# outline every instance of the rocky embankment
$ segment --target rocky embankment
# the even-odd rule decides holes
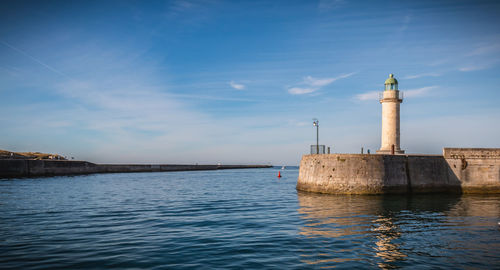
[[[51,154],[36,152],[14,152],[0,149],[0,159],[23,159],[44,160],[66,160],[66,158],[60,155],[56,154]]]

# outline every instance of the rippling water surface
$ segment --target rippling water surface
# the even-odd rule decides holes
[[[155,173],[101,174],[83,176],[4,180],[0,181],[0,269],[52,269],[105,268],[165,269],[222,268],[246,269],[279,268],[284,269],[325,268],[494,268],[500,266],[500,196],[451,196],[447,195],[391,196],[336,196],[296,192],[295,187],[298,173],[296,169],[282,171],[284,178],[277,179],[277,169],[237,170]]]

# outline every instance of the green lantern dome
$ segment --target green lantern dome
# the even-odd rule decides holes
[[[398,84],[398,81],[395,79],[393,74],[389,74],[389,78],[387,80],[386,78],[385,85],[390,84]]]
[[[385,80],[385,90],[398,90],[398,82],[394,76],[393,74],[389,74],[389,78]]]

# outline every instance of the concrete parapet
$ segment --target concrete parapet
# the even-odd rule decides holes
[[[449,168],[460,181],[462,190],[465,193],[500,193],[500,148],[444,148],[443,153]]]
[[[448,159],[450,158],[454,159],[459,158],[466,158],[470,159],[474,158],[489,159],[500,159],[500,148],[443,148],[443,156]]]
[[[500,193],[500,158],[495,157],[497,150],[491,148],[487,154],[481,150],[468,149],[461,155],[449,154],[454,158],[445,158],[445,156],[419,155],[395,155],[343,154],[317,155],[306,155],[302,157],[297,185],[297,190],[335,194],[374,194],[397,193],[430,193],[435,192],[464,193]],[[453,152],[445,150],[445,153],[457,153],[457,148]],[[468,160],[467,155],[475,157]]]
[[[435,192],[458,193],[462,192],[460,181],[450,169],[446,161],[443,156],[417,155],[409,155],[405,156],[407,164],[407,179],[410,193],[431,193]]]
[[[405,176],[405,169],[404,156],[400,156],[357,154],[330,154],[328,155],[304,155],[301,161],[297,186],[297,190],[336,194],[372,194],[395,193],[406,193],[408,188]]]

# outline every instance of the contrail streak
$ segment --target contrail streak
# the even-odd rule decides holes
[[[68,77],[67,75],[50,66],[46,64],[34,57],[20,49],[17,48],[4,41],[0,41],[0,43],[1,43],[6,46],[13,50],[14,50],[23,55],[29,58],[39,64],[43,66],[53,72],[59,75],[66,77]]]

